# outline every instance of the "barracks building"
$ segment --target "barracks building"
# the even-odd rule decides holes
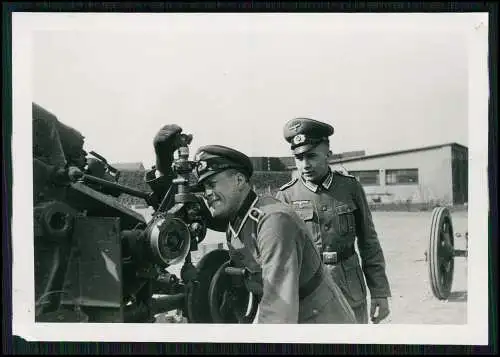
[[[373,204],[382,203],[437,203],[447,205],[459,205],[468,203],[468,148],[456,143],[446,143],[446,144],[422,147],[413,149],[368,155],[363,155],[333,159],[330,164],[332,168],[346,171],[351,175],[356,177],[364,187],[369,203]],[[291,166],[292,174],[296,176],[296,168]]]

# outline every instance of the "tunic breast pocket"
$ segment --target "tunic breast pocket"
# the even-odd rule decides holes
[[[305,223],[308,230],[312,237],[313,242],[321,251],[322,243],[321,236],[317,216],[315,216],[315,211],[313,203],[309,201],[305,202],[298,201],[292,203],[295,210],[297,214]]]
[[[314,217],[314,208],[313,204],[309,202],[307,203],[295,203],[294,201],[293,206],[296,212],[301,219],[307,222],[308,221],[312,221]]]
[[[334,214],[337,219],[337,232],[341,235],[351,235],[355,234],[355,215],[354,217],[355,208],[347,204],[343,204],[334,208]]]

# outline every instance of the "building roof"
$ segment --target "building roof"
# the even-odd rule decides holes
[[[262,157],[250,157],[251,161],[254,166],[254,171],[288,171],[295,167],[295,158],[292,156],[270,157]],[[359,150],[357,151],[352,151],[336,153],[333,154],[333,159],[342,159],[362,156],[366,155],[364,150]]]
[[[356,158],[366,155],[365,150],[358,150],[356,151],[350,151],[346,152],[334,153],[332,154],[332,158],[330,161],[336,160],[336,161],[345,159]]]
[[[449,146],[451,146],[467,150],[469,149],[466,146],[453,142],[447,143],[436,145],[427,146],[409,149],[380,153],[368,155],[363,155],[352,157],[346,157],[338,159],[334,159],[330,160],[330,164],[339,164],[347,162],[351,162],[364,160],[376,158],[410,153],[424,151],[433,150]],[[296,169],[295,165],[288,167],[290,169]]]
[[[145,174],[143,170],[126,170],[122,171],[120,177],[119,175],[118,183],[122,185],[146,192],[151,192],[151,188],[149,186],[145,181]],[[119,202],[128,206],[136,205],[145,204],[145,200],[141,198],[138,198],[128,194],[121,194],[118,198]]]
[[[424,151],[439,149],[444,147],[451,146],[458,147],[467,150],[469,149],[466,146],[453,142],[447,143],[436,145],[427,146],[410,149],[401,150],[382,153],[368,155],[357,157],[334,160],[331,160],[330,163],[342,163],[346,162],[359,161],[368,159],[405,154],[417,152]]]
[[[145,171],[144,165],[140,162],[133,162],[129,163],[114,163],[110,165],[120,171]]]

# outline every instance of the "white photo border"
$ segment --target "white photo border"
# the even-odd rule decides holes
[[[361,325],[289,325],[285,327],[269,325],[134,324],[114,324],[34,323],[34,266],[32,201],[31,103],[32,99],[32,44],[34,32],[42,30],[109,30],[127,22],[128,31],[142,31],[159,30],[166,22],[189,16],[200,20],[209,17],[212,24],[218,22],[212,18],[224,14],[141,14],[93,13],[12,13],[12,50],[13,120],[12,124],[13,186],[12,245],[13,259],[13,318],[12,333],[30,341],[85,341],[136,342],[279,343],[318,343],[473,345],[488,345],[488,213],[489,209],[488,182],[488,101],[489,91],[488,68],[488,13],[420,14],[326,14],[265,14],[266,17],[280,17],[284,25],[291,25],[299,16],[332,16],[340,28],[373,26],[380,27],[393,27],[397,32],[417,26],[444,27],[467,18],[469,65],[469,233],[467,325],[403,325],[397,324]],[[255,14],[233,14],[235,26],[244,16],[261,16]],[[418,25],[411,19],[420,19]]]

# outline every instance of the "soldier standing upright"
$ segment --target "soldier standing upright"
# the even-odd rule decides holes
[[[323,261],[346,296],[357,317],[358,323],[368,323],[367,298],[367,285],[370,290],[371,300],[370,316],[373,323],[378,323],[389,315],[388,298],[391,294],[387,276],[385,270],[385,260],[364,191],[361,185],[354,177],[331,170],[329,164],[330,153],[329,138],[334,132],[333,126],[308,118],[297,118],[288,122],[284,128],[284,139],[290,143],[297,167],[298,175],[281,187],[276,196],[279,200],[291,204],[299,215],[306,223],[313,236],[313,240],[323,257]],[[356,236],[362,265],[355,250]]]

